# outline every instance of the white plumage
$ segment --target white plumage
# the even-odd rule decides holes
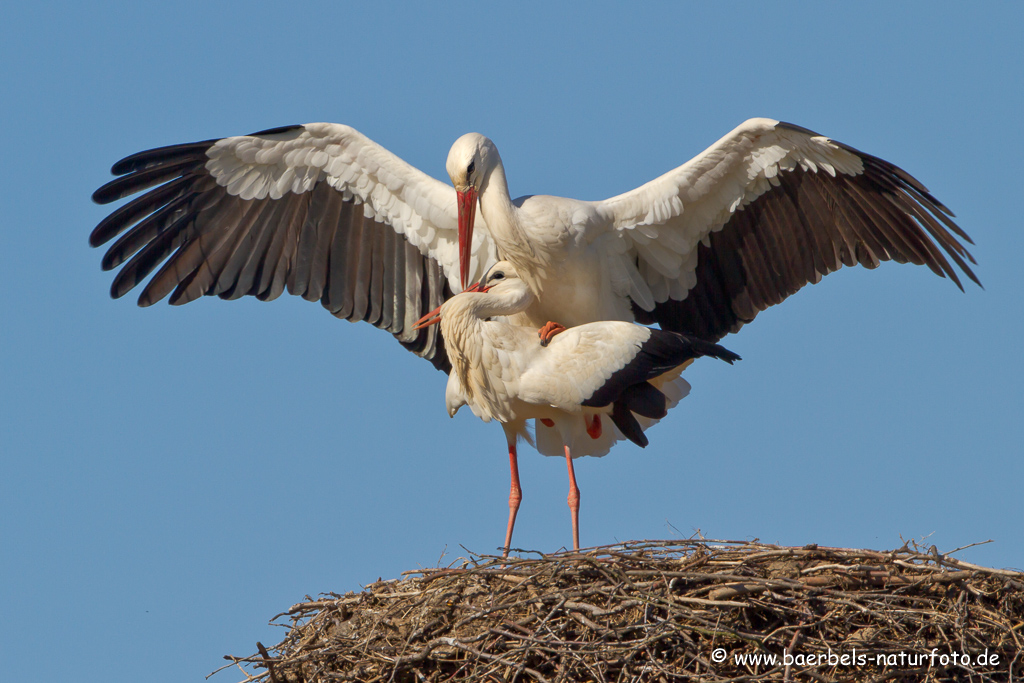
[[[307,194],[321,181],[341,192],[343,201],[353,201],[361,206],[363,215],[391,226],[424,254],[443,263],[454,265],[456,257],[453,248],[457,224],[451,188],[413,167],[348,126],[317,122],[270,135],[225,138],[214,143],[207,152],[206,170],[228,193],[246,200],[280,199],[287,194]],[[488,262],[489,255],[482,239],[477,241],[478,256]],[[451,276],[454,285],[454,268]]]

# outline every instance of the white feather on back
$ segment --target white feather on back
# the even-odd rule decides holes
[[[605,321],[570,328],[554,337],[546,349],[533,355],[532,361],[519,377],[517,394],[524,402],[550,405],[569,412],[579,412],[581,404],[593,395],[616,371],[625,366],[635,357],[641,346],[650,336],[650,329],[631,323],[616,321]]]

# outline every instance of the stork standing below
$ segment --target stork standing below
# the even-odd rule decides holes
[[[579,548],[579,495],[572,460],[585,454],[603,455],[614,441],[625,437],[644,448],[648,442],[637,416],[653,421],[665,416],[669,399],[657,387],[670,382],[683,382],[678,374],[696,357],[710,356],[732,363],[740,357],[716,344],[679,334],[619,321],[596,322],[570,328],[543,345],[538,342],[536,328],[511,324],[505,317],[517,315],[535,305],[535,295],[510,262],[498,262],[487,274],[482,284],[453,297],[418,321],[421,329],[439,322],[452,367],[446,391],[446,407],[451,417],[465,404],[483,421],[497,420],[502,424],[508,444],[511,478],[508,521],[503,554],[507,556],[522,493],[519,481],[516,444],[519,438],[531,439],[526,426],[530,418],[554,427],[562,439],[570,484],[568,502],[571,513],[574,550]]]
[[[124,158],[111,169],[120,176],[93,193],[94,200],[103,204],[143,192],[100,222],[89,239],[95,247],[116,238],[102,259],[104,269],[120,268],[110,292],[120,298],[151,275],[138,300],[145,307],[167,296],[176,305],[204,296],[275,298],[285,291],[320,303],[338,318],[367,321],[390,332],[405,346],[447,372],[450,365],[434,328],[414,329],[415,321],[502,258],[511,262],[536,297],[515,322],[539,327],[550,321],[573,325],[602,320],[632,320],[714,341],[750,322],[759,312],[847,264],[874,268],[884,259],[921,264],[961,285],[955,266],[977,283],[968,263],[974,261],[959,240],[971,241],[951,219],[952,214],[916,179],[890,163],[800,127],[767,119],[749,119],[686,164],[628,192],[596,203],[541,195],[511,199],[504,169],[494,143],[475,132],[455,141],[446,166],[455,189],[423,173],[348,126],[325,123],[290,126],[248,135],[154,149]]]

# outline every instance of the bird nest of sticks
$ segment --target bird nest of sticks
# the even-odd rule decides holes
[[[340,681],[416,682],[421,681],[738,681],[776,680],[1018,681],[1024,670],[1024,572],[979,567],[913,544],[888,552],[814,546],[786,547],[748,542],[689,540],[627,543],[578,552],[511,558],[472,555],[447,567],[406,572],[404,578],[374,582],[358,593],[328,594],[296,604],[272,622],[288,629],[283,642],[250,657],[227,657],[244,672],[247,682],[284,683]]]

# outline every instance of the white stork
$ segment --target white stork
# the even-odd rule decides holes
[[[95,247],[119,236],[102,259],[104,269],[122,267],[112,283],[111,295],[121,297],[156,270],[138,298],[143,307],[168,296],[174,305],[202,296],[274,298],[286,291],[320,303],[339,318],[367,321],[394,334],[402,344],[446,371],[450,365],[433,328],[413,330],[414,322],[501,258],[511,261],[538,298],[516,322],[538,326],[550,320],[570,325],[607,319],[633,320],[715,341],[753,319],[761,311],[845,264],[874,267],[884,260],[922,264],[962,286],[950,259],[974,282],[973,259],[957,238],[971,242],[944,207],[917,180],[892,164],[796,126],[763,118],[745,122],[691,161],[630,192],[597,203],[537,195],[510,200],[504,169],[492,141],[473,133],[458,139],[448,156],[448,172],[456,189],[428,176],[347,126],[323,123],[284,127],[250,135],[160,148],[127,157],[112,167],[118,177],[95,192],[93,200],[104,204],[147,190],[106,217],[89,238]]]
[[[574,549],[579,550],[579,494],[572,459],[586,455],[604,455],[616,441],[627,438],[643,448],[649,443],[642,429],[662,416],[690,389],[679,373],[697,357],[710,356],[732,363],[740,357],[721,346],[681,334],[619,321],[596,322],[568,328],[543,345],[537,338],[537,327],[513,325],[507,318],[535,306],[535,296],[511,263],[502,260],[491,268],[478,291],[475,287],[453,297],[418,321],[420,329],[439,322],[451,366],[445,404],[451,417],[465,404],[484,421],[500,421],[507,439],[511,479],[504,555],[509,553],[514,525],[522,496],[517,463],[517,439],[531,440],[526,421],[537,420],[538,450],[547,455],[565,455],[570,483],[568,502],[570,508]],[[558,432],[558,447],[553,453],[540,441],[543,425]]]

